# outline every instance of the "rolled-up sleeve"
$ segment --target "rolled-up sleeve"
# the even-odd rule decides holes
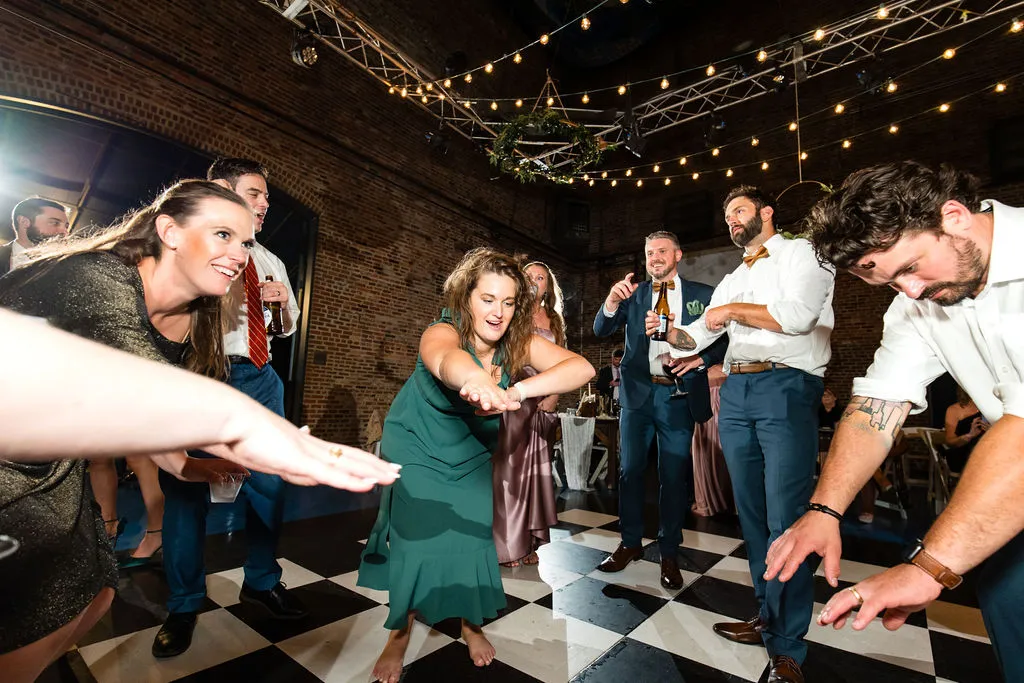
[[[695,349],[689,350],[681,350],[674,347],[670,348],[670,355],[675,358],[689,357],[699,353],[709,346],[726,332],[726,328],[716,331],[710,331],[705,324],[705,315],[701,315],[701,317],[688,325],[684,326],[675,326],[687,333],[696,343]],[[728,303],[727,288],[731,277],[727,275],[715,289],[706,310]]]
[[[908,402],[912,404],[911,415],[923,412],[927,407],[926,388],[945,371],[943,364],[910,320],[911,312],[906,299],[901,295],[895,298],[884,316],[884,329],[882,341],[865,376],[853,380],[852,395],[896,402]]]
[[[824,266],[819,263],[809,242],[803,239],[795,239],[790,246],[792,253],[787,266],[787,275],[783,280],[783,287],[780,298],[767,305],[768,312],[780,325],[784,334],[793,335],[807,334],[815,328],[825,303],[832,291],[834,284],[834,271],[831,266]]]
[[[994,390],[994,394],[996,398],[1002,401],[1003,407],[1003,414],[1009,414],[1018,417],[1024,418],[1024,384],[1018,383],[1003,383],[996,385]]]

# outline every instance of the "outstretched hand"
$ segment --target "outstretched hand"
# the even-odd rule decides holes
[[[793,576],[807,557],[813,552],[822,557],[825,578],[832,587],[837,587],[840,570],[841,540],[838,521],[820,512],[808,511],[770,545],[766,558],[767,566],[764,578],[770,581],[777,577],[779,581],[786,582]]]
[[[490,415],[517,410],[521,407],[520,397],[515,389],[503,390],[488,376],[484,373],[467,381],[460,389],[460,397],[471,405],[477,408],[476,415]]]

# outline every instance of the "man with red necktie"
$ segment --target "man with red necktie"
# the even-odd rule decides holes
[[[270,350],[264,302],[280,302],[283,322],[283,337],[294,333],[300,313],[291,288],[285,265],[265,247],[254,241],[244,271],[226,295],[224,350],[230,361],[229,384],[284,417],[284,394],[282,382],[270,363]],[[164,567],[170,589],[168,601],[168,618],[154,640],[152,651],[157,659],[180,655],[189,648],[199,612],[206,598],[204,548],[209,501],[208,487],[179,481],[171,477],[160,477],[166,499],[164,519]],[[282,518],[285,490],[282,478],[254,471],[240,489],[246,502],[246,523],[247,557],[239,600],[265,609],[270,617],[277,619],[298,619],[306,616],[306,608],[281,583],[282,570],[275,556]],[[269,205],[266,168],[258,162],[244,159],[220,159],[209,168],[207,178],[239,194],[254,210],[254,231],[259,234]]]

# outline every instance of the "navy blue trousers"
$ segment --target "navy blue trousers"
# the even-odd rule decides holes
[[[986,627],[1002,671],[1004,680],[1008,682],[1024,681],[1024,621],[1020,613],[1024,600],[1024,533],[1017,536],[988,559],[982,567],[978,582],[979,603]]]
[[[663,557],[675,558],[682,539],[683,521],[692,496],[692,463],[691,448],[694,424],[685,398],[669,400],[673,387],[653,384],[651,395],[641,408],[623,408],[620,415],[621,452],[620,457],[619,508],[622,542],[626,547],[637,548],[641,546],[643,534],[643,514],[645,495],[644,477],[652,438],[657,437],[659,485],[659,528],[658,541]]]
[[[181,481],[160,470],[160,481],[166,498],[163,522],[163,563],[170,590],[167,607],[170,613],[188,612],[201,610],[206,594],[204,548],[206,533],[206,517],[210,503],[208,485]],[[285,483],[280,477],[253,471],[251,477],[243,485],[240,494],[246,501],[246,523],[247,559],[244,566],[245,584],[256,591],[271,590],[280,580],[282,570],[276,559],[276,551],[283,511]],[[279,415],[283,416],[283,382],[269,364],[260,369],[249,363],[234,363],[231,368],[230,384]],[[201,457],[207,454],[195,452]]]
[[[822,379],[794,368],[779,368],[761,373],[729,375],[720,392],[719,430],[722,446],[732,483],[755,592],[766,627],[762,634],[769,656],[787,655],[802,663],[807,653],[805,638],[813,611],[813,560],[808,558],[788,582],[765,582],[766,556],[769,545],[802,515],[813,491],[818,444],[818,411],[824,387]]]

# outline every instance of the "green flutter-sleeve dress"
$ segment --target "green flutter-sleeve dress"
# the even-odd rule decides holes
[[[479,625],[506,605],[492,530],[493,505],[491,456],[496,446],[499,424],[498,416],[476,416],[472,407],[432,375],[418,357],[415,369],[396,397],[384,422],[381,452],[385,459],[402,465],[401,478],[384,492],[378,517],[362,557],[357,585],[389,591],[390,612],[384,627],[391,629],[405,628],[408,611],[417,611],[428,624],[455,616]],[[509,379],[503,368],[500,387],[507,388]]]

